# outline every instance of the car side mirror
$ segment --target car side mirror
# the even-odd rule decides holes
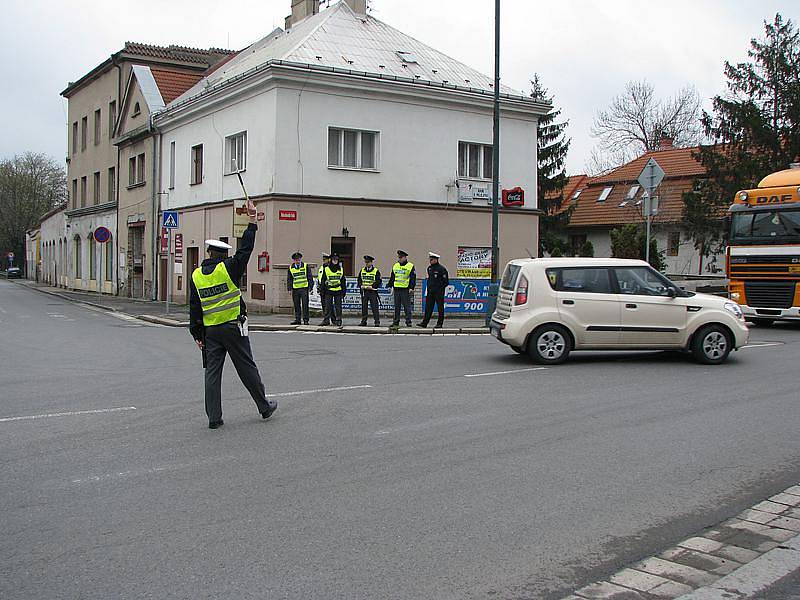
[[[667,287],[667,296],[671,298],[675,298],[677,296],[677,292],[675,288],[671,287]]]

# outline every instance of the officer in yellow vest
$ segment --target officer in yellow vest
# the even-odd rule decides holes
[[[399,327],[401,304],[404,310],[404,313],[406,326],[410,327],[412,323],[411,294],[414,290],[416,285],[416,274],[414,264],[408,261],[408,253],[403,250],[397,250],[398,261],[393,265],[391,275],[387,287],[394,289],[394,318],[392,326]]]
[[[317,278],[317,287],[320,297],[323,319],[321,326],[326,326],[330,324],[330,315],[328,311],[327,294],[322,283],[322,278],[325,267],[329,265],[330,261],[330,253],[322,252],[322,264],[319,266]]]
[[[342,327],[342,303],[345,292],[346,282],[343,269],[340,263],[338,254],[332,253],[330,259],[330,264],[326,266],[323,271],[321,283],[326,292],[326,299],[328,307],[328,314],[332,323],[337,326]]]
[[[287,272],[287,289],[291,293],[294,307],[295,320],[290,324],[295,325],[299,325],[301,321],[301,309],[303,324],[309,325],[309,294],[310,286],[313,281],[311,267],[301,261],[303,255],[299,251],[292,254],[293,263],[292,261]]]
[[[376,327],[380,325],[380,319],[378,291],[382,282],[380,271],[373,265],[374,257],[367,255],[364,256],[365,265],[361,270],[357,278],[358,286],[361,291],[362,303],[362,318],[360,326],[367,326],[368,308],[371,308],[374,321]]]
[[[266,398],[264,386],[253,358],[247,330],[246,309],[239,287],[239,281],[246,270],[248,261],[253,250],[257,228],[255,204],[248,202],[249,225],[241,237],[239,248],[233,257],[227,257],[231,246],[218,240],[206,240],[209,256],[192,274],[190,285],[190,332],[203,353],[205,372],[205,403],[210,429],[216,429],[223,425],[221,402],[221,386],[222,372],[226,354],[230,357],[240,378],[254,400],[263,419],[268,419],[277,408],[277,402]]]

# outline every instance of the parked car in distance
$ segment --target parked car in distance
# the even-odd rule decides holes
[[[22,273],[20,268],[18,267],[9,267],[6,273],[6,276],[8,279],[13,278],[20,278],[22,277]]]
[[[681,350],[690,352],[697,361],[706,364],[719,364],[725,361],[731,351],[747,344],[749,332],[738,304],[722,297],[684,291],[642,260],[577,258],[514,259],[506,266],[501,282],[496,309],[489,325],[493,336],[519,353],[527,353],[536,363],[553,365],[564,362],[572,350]]]

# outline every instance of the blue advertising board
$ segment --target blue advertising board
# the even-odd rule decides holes
[[[445,291],[445,313],[476,314],[485,314],[488,309],[489,288],[492,281],[484,279],[450,279],[449,284]],[[423,280],[423,310],[427,299],[427,280]]]

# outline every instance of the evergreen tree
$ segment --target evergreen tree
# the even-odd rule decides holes
[[[555,109],[539,119],[537,143],[538,156],[537,167],[537,189],[538,207],[543,212],[539,220],[539,254],[550,253],[564,244],[563,239],[572,209],[562,211],[564,199],[563,191],[568,179],[565,168],[566,158],[571,141],[564,136],[568,121],[557,122],[561,114],[561,109]],[[532,81],[531,98],[538,101],[552,104],[553,99],[536,74]]]
[[[725,63],[724,71],[727,78],[727,94],[713,99],[713,114],[704,113],[702,123],[705,135],[714,143],[700,148],[698,158],[707,169],[708,179],[698,183],[694,191],[684,195],[684,224],[702,256],[708,256],[723,243],[726,235],[721,217],[738,190],[755,187],[761,178],[772,172],[785,169],[800,153],[800,35],[791,20],[785,20],[777,13],[772,24],[764,20],[764,38],[752,39],[748,53],[749,61],[737,64]]]

